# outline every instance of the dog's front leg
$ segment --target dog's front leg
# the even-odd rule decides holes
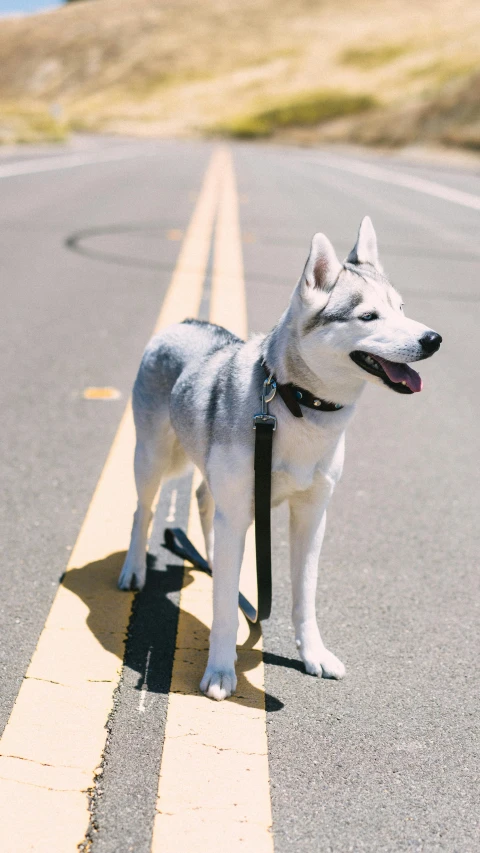
[[[221,700],[229,696],[235,691],[236,685],[235,665],[236,659],[236,642],[238,626],[238,606],[239,578],[244,548],[246,531],[250,520],[234,512],[225,514],[217,508],[214,517],[213,592],[213,620],[210,638],[210,647],[207,667],[200,685],[201,690],[212,699]]]
[[[315,601],[319,560],[326,524],[326,509],[333,490],[332,482],[323,477],[308,491],[296,493],[290,500],[290,539],[293,615],[296,643],[308,673],[341,680],[345,673],[345,666],[324,646],[317,623]]]

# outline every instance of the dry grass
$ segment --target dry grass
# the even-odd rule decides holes
[[[245,136],[300,133],[303,140],[338,139],[396,145],[421,139],[459,145],[480,146],[480,99],[477,70],[480,65],[480,6],[476,0],[420,0],[415,5],[396,0],[287,0],[134,0],[97,0],[91,3],[72,3],[53,11],[29,17],[0,20],[0,53],[2,60],[0,99],[11,106],[0,110],[0,138],[22,137],[31,112],[45,116],[44,131],[35,119],[35,134],[53,134],[51,104],[60,105],[67,125],[88,130],[155,135],[187,135],[209,133],[212,127]]]
[[[52,142],[63,141],[66,137],[68,130],[66,126],[52,115],[48,110],[36,103],[23,102],[0,102],[0,143],[8,144],[15,143],[33,143],[47,141]]]
[[[319,90],[314,92],[299,94],[279,102],[274,106],[231,119],[221,124],[214,126],[212,130],[224,135],[245,139],[271,136],[277,131],[291,128],[315,126],[336,118],[364,112],[378,105],[371,95],[351,94],[344,91]]]
[[[447,145],[467,148],[480,151],[480,72],[464,74],[454,77],[437,92],[417,102],[394,105],[372,117],[369,122],[360,120],[345,131],[341,131],[340,138],[365,144],[402,146],[408,144],[413,140],[439,141]],[[334,141],[336,133],[335,128],[331,127],[328,136]]]
[[[352,47],[348,48],[341,53],[339,58],[342,63],[346,65],[350,65],[363,71],[376,68],[391,62],[406,53],[412,50],[412,46],[407,44],[385,44],[372,47]]]

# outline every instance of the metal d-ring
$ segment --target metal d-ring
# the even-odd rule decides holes
[[[272,401],[275,396],[277,388],[276,382],[273,378],[273,373],[271,373],[268,378],[264,381],[263,385],[263,389],[261,397],[262,407],[262,414],[268,414],[268,410],[265,405]],[[267,390],[270,386],[270,391]]]
[[[253,428],[255,429],[257,424],[262,424],[272,426],[274,431],[276,428],[276,419],[273,415],[269,415],[268,408],[268,404],[275,396],[277,388],[276,382],[273,378],[273,374],[271,374],[264,382],[262,387],[261,402],[261,413],[254,416],[253,421]]]

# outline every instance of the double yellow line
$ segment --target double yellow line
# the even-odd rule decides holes
[[[128,543],[135,500],[132,466],[134,431],[130,404],[126,409],[71,556],[64,580],[55,598],[0,743],[0,848],[7,853],[73,853],[85,836],[89,821],[88,798],[105,744],[105,724],[112,707],[112,696],[119,681],[132,596],[116,592],[116,581]],[[242,624],[238,696],[220,706],[199,695],[198,685],[206,659],[212,581],[197,572],[185,571],[154,830],[153,850],[206,850],[213,841],[225,840],[233,850],[244,849],[246,841],[259,853],[272,851],[261,641]],[[247,328],[237,197],[232,161],[227,149],[217,149],[213,155],[154,331],[198,313],[215,222],[216,234],[210,319],[244,336]],[[189,533],[198,540],[199,522],[192,504]]]

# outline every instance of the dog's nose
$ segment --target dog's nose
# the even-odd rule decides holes
[[[432,354],[438,350],[442,341],[441,335],[432,331],[424,333],[420,339],[420,343],[424,351],[429,354]]]

